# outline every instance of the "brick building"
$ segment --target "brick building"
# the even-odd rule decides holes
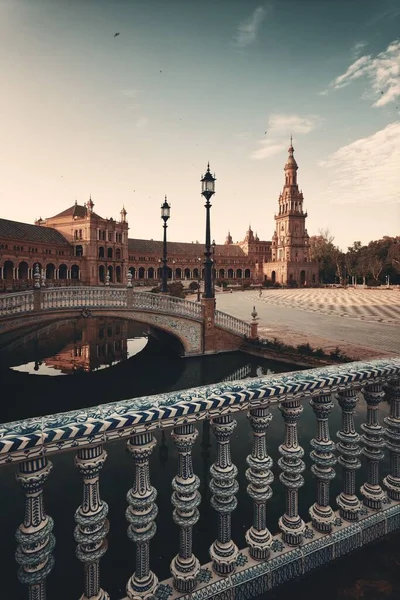
[[[128,269],[132,272],[135,284],[156,284],[161,277],[162,242],[128,237],[127,211],[122,207],[119,220],[103,218],[94,212],[94,203],[90,197],[84,206],[76,204],[51,218],[36,220],[35,225],[0,219],[0,291],[10,291],[32,287],[34,268],[37,263],[47,285],[97,285],[106,283],[108,273],[111,285],[126,285]],[[317,282],[318,266],[310,261],[309,237],[305,225],[307,214],[303,209],[303,195],[297,184],[297,164],[294,158],[292,142],[289,148],[289,156],[284,168],[285,182],[283,190],[279,197],[279,208],[275,218],[276,226],[272,241],[261,241],[249,226],[242,242],[234,243],[229,233],[224,244],[216,244],[213,250],[214,275],[217,280],[236,281],[250,280],[261,283],[267,279],[279,283],[287,284],[294,281],[301,285]],[[204,245],[198,243],[168,242],[168,256],[169,278],[175,280],[199,280],[203,275]]]

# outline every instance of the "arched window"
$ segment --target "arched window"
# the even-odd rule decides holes
[[[136,271],[135,267],[130,267],[129,269],[130,273],[131,271],[132,277],[134,280],[136,276]]]
[[[98,257],[100,258],[104,258],[105,252],[105,250],[103,246],[100,246],[98,250]]]
[[[67,265],[63,264],[62,263],[59,267],[59,279],[67,279]]]
[[[168,272],[167,277],[168,279],[172,279],[172,269],[170,268],[168,268]]]
[[[20,279],[24,280],[28,279],[28,264],[24,261],[22,262],[20,262],[18,268],[18,279]]]
[[[177,279],[181,279],[182,277],[182,272],[180,268],[177,268],[175,272],[175,278]]]
[[[107,247],[107,258],[108,258],[112,259],[113,257],[113,250],[110,246],[108,249]]]
[[[121,257],[121,250],[122,249],[118,248],[116,250],[116,259],[118,259],[118,261]]]
[[[84,256],[83,255],[83,249],[82,245],[77,245],[75,248],[75,256],[80,257]]]
[[[144,279],[145,273],[145,269],[142,267],[140,267],[138,271],[138,275],[139,279]]]
[[[100,265],[99,268],[99,281],[103,283],[105,282],[105,269],[104,265]]]
[[[225,271],[224,269],[220,269],[219,272],[219,278],[222,279],[225,277]]]
[[[199,271],[196,267],[194,270],[193,268],[193,277],[194,279],[198,279],[199,277]]]
[[[55,276],[55,268],[54,264],[51,263],[47,265],[46,270],[46,279],[51,280],[53,280]]]
[[[154,279],[154,268],[152,267],[151,266],[148,270],[148,279]]]
[[[75,280],[79,280],[79,276],[80,270],[78,265],[72,265],[71,270],[71,279]]]
[[[109,280],[111,283],[114,281],[113,277],[114,273],[113,268],[110,264],[110,266],[108,266],[108,270]]]
[[[119,266],[117,266],[115,270],[116,277],[116,281],[117,283],[121,283],[121,267]]]
[[[244,273],[245,280],[246,279],[250,279],[251,277],[251,273],[250,269],[246,269]]]
[[[74,233],[74,240],[78,240],[78,230],[75,230]]]
[[[237,269],[236,274],[236,278],[242,278],[242,269]]]
[[[191,275],[189,267],[188,269],[187,267],[184,271],[184,275],[185,279],[190,279]]]
[[[228,279],[233,279],[234,275],[234,273],[233,269],[228,269]]]
[[[274,271],[272,271],[271,276],[272,283],[275,283],[276,281],[276,272]]]

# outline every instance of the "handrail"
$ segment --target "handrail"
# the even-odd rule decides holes
[[[257,406],[267,399],[277,401],[287,396],[309,397],[316,393],[333,392],[349,384],[359,387],[371,380],[400,376],[400,358],[356,362],[264,377],[228,383],[222,383],[138,398],[105,404],[90,408],[0,424],[0,465],[6,462],[19,462],[44,451],[48,454],[58,453],[63,447],[71,445],[71,441],[78,442],[79,447],[91,445],[96,438],[105,441],[131,436],[133,432],[152,431],[160,427],[167,427],[182,422],[204,420],[224,408],[234,412]]]
[[[251,325],[248,323],[237,318],[233,316],[218,310],[215,310],[215,324],[220,327],[227,330],[231,331],[236,334],[249,337],[251,334]]]

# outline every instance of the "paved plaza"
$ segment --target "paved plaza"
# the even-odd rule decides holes
[[[250,320],[250,314],[254,304],[259,315],[259,332],[264,337],[277,337],[286,343],[295,345],[309,341],[312,346],[327,349],[338,346],[355,358],[366,358],[375,355],[400,354],[400,289],[375,289],[333,288],[325,289],[263,289],[261,298],[258,291],[249,291],[217,294],[217,308],[242,319]]]

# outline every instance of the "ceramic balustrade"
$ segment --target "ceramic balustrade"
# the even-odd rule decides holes
[[[215,324],[222,328],[243,336],[250,337],[251,333],[251,326],[247,323],[230,315],[220,311],[216,310],[215,313]]]
[[[17,477],[25,493],[25,517],[17,532],[19,573],[20,581],[28,586],[30,600],[46,600],[46,580],[52,570],[54,541],[52,519],[45,513],[44,484],[51,471],[50,456],[56,452],[77,450],[76,465],[83,478],[83,501],[76,513],[77,556],[84,566],[82,600],[108,600],[108,594],[101,586],[100,560],[107,548],[107,505],[100,497],[100,471],[107,468],[104,444],[125,438],[134,463],[133,484],[127,495],[128,536],[135,546],[135,570],[125,586],[128,600],[175,597],[212,599],[221,590],[234,592],[237,598],[249,598],[332,560],[400,527],[400,357],[314,369],[214,385],[102,405],[93,410],[86,409],[84,421],[80,411],[0,425],[0,464],[17,463],[20,468]],[[171,578],[160,583],[152,567],[151,541],[156,531],[157,492],[151,481],[150,458],[157,443],[152,433],[160,428],[171,430],[177,453],[176,475],[172,482],[173,519],[178,527],[174,543],[176,554],[170,565]],[[216,439],[216,458],[210,470],[211,504],[217,514],[218,527],[210,551],[211,562],[201,566],[197,558],[193,528],[201,517],[199,488],[200,480],[193,470],[192,453],[199,421],[210,422]],[[247,547],[240,550],[233,539],[231,526],[237,504],[238,470],[231,459],[231,440],[236,426],[235,413],[246,410],[253,437],[251,453],[247,457],[247,491],[253,503],[253,523],[245,535]],[[299,512],[299,498],[304,488],[304,452],[310,452],[316,499],[310,510],[311,522],[305,523]],[[272,419],[270,405],[278,405],[283,418],[279,481],[273,483],[272,460],[268,453],[268,431],[280,426],[281,418]],[[316,420],[314,438],[300,446],[298,428],[305,402],[310,402]],[[278,523],[273,524],[268,517],[268,505],[272,495],[282,484],[286,499]],[[337,457],[342,476],[342,490],[335,501],[330,492]],[[354,415],[362,393],[366,406],[361,438],[356,430]],[[334,410],[341,412],[341,427],[336,435],[337,447],[329,435],[329,420]],[[390,413],[384,420],[386,431],[378,420],[377,408],[385,398],[390,404]],[[367,474],[358,496],[354,477],[362,460]],[[391,461],[384,474],[377,467],[383,457],[384,436]]]

